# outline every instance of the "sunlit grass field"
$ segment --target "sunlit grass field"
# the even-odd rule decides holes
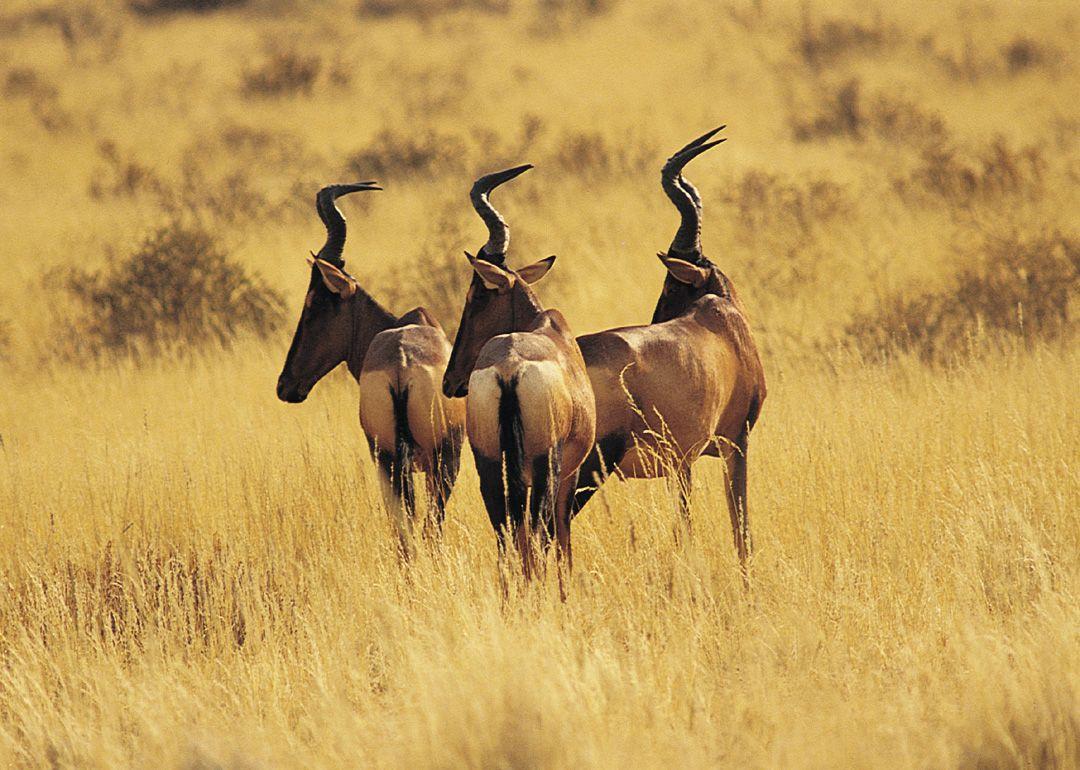
[[[10,0],[0,11],[0,766],[40,767],[1076,767],[1080,761],[1080,355],[1075,326],[1080,269],[1080,82],[1074,50],[1080,15],[1072,3],[948,2],[931,9],[884,3],[455,0],[39,3]],[[512,229],[511,265],[560,255],[537,292],[581,333],[649,319],[664,274],[654,255],[670,243],[678,218],[659,188],[659,166],[673,149],[723,121],[729,141],[687,168],[704,199],[704,251],[732,277],[749,310],[770,390],[750,443],[750,522],[756,550],[744,590],[731,540],[720,462],[704,458],[695,468],[692,541],[675,545],[676,503],[664,482],[609,482],[573,525],[575,569],[565,604],[553,580],[526,586],[511,572],[504,597],[492,535],[469,461],[453,491],[444,538],[401,565],[358,423],[355,382],[338,370],[297,407],[278,402],[273,391],[308,279],[304,258],[325,237],[312,202],[322,183],[377,178],[387,190],[341,202],[350,227],[344,258],[366,287],[399,314],[422,302],[455,329],[469,271],[463,255],[486,238],[466,196],[476,175],[522,161],[537,168],[496,195]],[[168,313],[121,345],[101,331],[104,297],[79,290],[104,279],[141,282],[149,308],[170,283],[125,261],[177,229],[199,233],[285,312],[254,326],[221,305],[206,313],[235,336],[170,333]]]

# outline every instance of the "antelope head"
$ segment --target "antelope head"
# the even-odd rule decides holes
[[[700,236],[702,203],[698,191],[682,174],[684,167],[695,157],[725,141],[725,138],[708,141],[717,133],[726,127],[720,126],[696,139],[672,155],[662,169],[662,188],[680,213],[681,223],[667,252],[657,255],[667,270],[663,289],[654,312],[652,323],[667,321],[680,315],[699,298],[708,294],[726,295],[731,293],[730,283],[725,275],[702,252]]]
[[[468,394],[468,380],[481,349],[492,337],[519,330],[539,313],[540,304],[530,286],[546,274],[556,259],[552,256],[517,270],[510,269],[504,262],[509,241],[509,229],[505,221],[489,202],[488,195],[496,187],[530,169],[532,165],[524,165],[484,176],[476,181],[470,195],[474,207],[487,226],[489,233],[488,241],[474,254],[464,253],[474,271],[443,383],[443,392],[448,398],[463,397]]]
[[[278,398],[289,403],[301,403],[320,379],[348,357],[353,340],[355,319],[351,300],[359,289],[356,279],[347,273],[342,255],[346,237],[346,222],[335,202],[338,197],[358,191],[381,190],[375,182],[331,185],[320,190],[316,198],[316,209],[327,230],[327,239],[320,251],[309,259],[311,274],[303,309],[277,385]]]

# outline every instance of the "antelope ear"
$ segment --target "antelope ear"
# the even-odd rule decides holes
[[[556,257],[554,255],[534,263],[521,268],[516,271],[519,277],[528,284],[535,283],[544,277],[554,264]]]
[[[705,268],[700,267],[687,261],[665,255],[659,254],[658,256],[668,271],[676,280],[694,287],[698,288],[706,282],[709,276],[709,271]]]
[[[474,270],[481,279],[485,288],[503,293],[509,291],[514,281],[514,275],[498,266],[483,259],[473,258],[471,262]]]
[[[314,263],[320,272],[323,282],[329,290],[345,299],[349,299],[356,293],[358,286],[356,280],[332,264],[320,259],[315,259]]]

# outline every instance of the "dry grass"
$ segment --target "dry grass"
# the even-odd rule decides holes
[[[1074,213],[1080,209],[1080,84],[1070,32],[1080,20],[1073,3],[950,3],[917,12],[896,4],[729,3],[463,1],[35,2],[16,0],[0,9],[0,96],[5,125],[0,199],[0,551],[0,765],[34,767],[613,767],[1074,767],[1080,763],[1080,455]],[[731,140],[689,168],[705,200],[704,247],[739,286],[764,352],[771,390],[751,450],[752,589],[741,589],[716,461],[697,466],[692,544],[675,548],[673,500],[663,482],[610,483],[574,525],[576,573],[566,605],[550,583],[499,593],[493,542],[470,463],[453,493],[444,543],[399,566],[356,418],[355,385],[338,371],[300,408],[278,403],[273,390],[290,329],[231,323],[229,296],[201,295],[202,332],[161,325],[188,308],[161,259],[125,261],[150,234],[178,220],[201,234],[183,254],[233,267],[298,313],[308,272],[302,259],[323,240],[312,197],[324,182],[380,177],[386,192],[346,199],[348,267],[397,312],[425,303],[453,330],[467,273],[461,252],[484,239],[465,194],[475,174],[527,160],[538,167],[497,195],[513,228],[512,265],[557,252],[561,260],[539,290],[581,333],[647,319],[662,281],[654,253],[669,243],[676,219],[657,182],[666,153],[721,121]],[[93,360],[65,357],[111,319],[168,331],[169,343],[104,346]],[[84,292],[64,290],[69,275],[84,277]]]

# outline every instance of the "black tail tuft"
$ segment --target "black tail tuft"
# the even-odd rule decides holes
[[[413,450],[414,441],[409,425],[407,412],[408,398],[408,388],[404,387],[397,393],[392,386],[390,390],[395,427],[395,440],[393,469],[391,475],[391,481],[394,492],[408,501],[413,499],[412,480]]]
[[[523,522],[527,503],[527,486],[525,480],[525,456],[523,424],[518,396],[516,391],[517,381],[516,377],[507,382],[499,380],[500,394],[499,408],[500,444],[505,471],[505,483],[508,515],[511,523],[518,526]]]

